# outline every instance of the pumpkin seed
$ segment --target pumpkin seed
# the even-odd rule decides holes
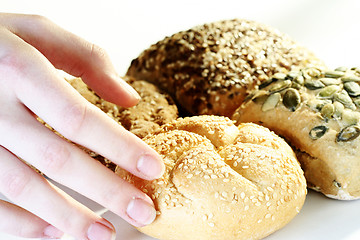
[[[360,67],[352,67],[351,70],[355,71],[359,73],[360,73]]]
[[[358,77],[354,75],[347,75],[349,76],[345,76],[340,79],[344,82],[350,82],[348,81],[356,82],[360,82],[360,77]]]
[[[313,90],[319,89],[325,87],[325,85],[319,80],[306,79],[304,84],[308,89]]]
[[[333,185],[337,188],[341,189],[342,186],[341,183],[335,180],[333,181]]]
[[[267,98],[269,95],[269,93],[268,92],[264,90],[259,90],[261,91],[256,92],[252,98],[252,101],[258,104],[264,103]]]
[[[293,81],[301,85],[304,85],[304,77],[300,75],[299,74],[296,78],[295,77]]]
[[[360,129],[358,125],[351,125],[342,129],[338,135],[337,136],[336,141],[339,142],[345,142],[353,140],[357,138],[360,134]]]
[[[348,93],[350,96],[355,97],[359,96],[360,94],[360,88],[359,84],[355,83],[357,82],[350,81],[352,82],[345,82],[344,84],[344,88]]]
[[[265,111],[263,112],[274,109],[280,100],[281,98],[281,94],[279,93],[275,93],[273,94],[272,94],[267,98],[262,106],[262,111]]]
[[[332,103],[329,103],[325,104],[322,108],[320,112],[322,116],[326,119],[330,119],[333,115],[335,112],[335,108],[333,104]]]
[[[325,104],[333,102],[330,100],[322,100],[314,98],[312,99],[310,99],[307,103],[307,104],[312,110],[318,112],[316,111],[320,111]]]
[[[295,79],[299,76],[302,76],[297,72],[289,72],[286,77],[286,79],[294,80]]]
[[[321,71],[320,70],[316,68],[311,67],[309,68],[302,69],[302,73],[305,79],[309,79],[319,77],[321,75]]]
[[[342,114],[342,121],[347,125],[353,125],[358,123],[360,119],[360,113],[358,112],[353,111],[345,109]]]
[[[344,110],[344,105],[341,103],[337,101],[336,100],[333,104],[335,108],[335,112],[334,112],[333,116],[337,118],[341,118],[342,116],[342,114]]]
[[[290,88],[285,92],[285,93],[283,97],[283,102],[284,106],[288,108],[289,110],[294,112],[299,106],[301,102],[301,98],[299,93],[296,89]]]
[[[321,126],[317,126],[310,130],[309,135],[311,139],[316,140],[320,138],[328,131],[328,127],[323,125],[319,125]]]
[[[334,78],[339,78],[344,76],[345,74],[344,72],[340,71],[326,71],[325,73],[325,77]]]
[[[271,77],[277,80],[285,80],[285,79],[287,75],[283,73],[276,73]]]
[[[359,108],[360,108],[360,98],[356,99],[353,100],[353,101],[355,105]]]
[[[336,71],[345,72],[349,69],[348,68],[344,66],[339,66],[341,67],[338,67],[334,70]]]
[[[302,85],[293,81],[290,87],[296,89],[300,90],[302,87]]]
[[[347,91],[343,90],[334,94],[335,99],[343,104],[347,107],[352,108],[353,103],[352,100],[348,94]]]
[[[282,81],[274,84],[269,90],[271,93],[278,92],[279,92],[287,88],[291,85],[291,81],[289,80],[284,80],[286,81]]]
[[[320,79],[319,79],[323,84],[327,86],[332,85],[336,85],[341,84],[341,80],[333,78],[322,78]]]
[[[318,97],[323,98],[332,98],[335,93],[339,91],[340,91],[341,87],[337,85],[332,85],[328,86],[324,88],[318,93]]]
[[[274,78],[270,78],[264,81],[259,85],[259,89],[262,89],[268,86],[272,83],[278,80]]]

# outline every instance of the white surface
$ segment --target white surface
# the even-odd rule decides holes
[[[1,0],[0,11],[7,12],[28,13],[44,15],[65,28],[101,46],[107,50],[120,74],[124,74],[132,59],[151,44],[175,32],[187,29],[195,25],[222,19],[241,18],[253,19],[273,26],[288,34],[302,44],[312,50],[331,67],[342,66],[359,66],[360,42],[359,24],[360,20],[360,1],[354,0],[299,0],[295,1],[277,0],[269,1],[265,0],[231,1],[222,0],[216,1],[207,0],[157,1],[69,1]],[[309,192],[304,207],[298,216],[284,228],[267,238],[269,240],[298,240],[302,239],[313,240],[325,239],[330,240],[340,239],[351,240],[360,239],[360,201],[342,202],[328,199],[317,193]],[[119,218],[107,212],[104,216],[114,223],[118,232],[118,239],[131,240],[148,240],[153,239],[139,233]],[[77,196],[79,200],[94,210],[99,210],[101,207],[81,197]],[[0,233],[0,240],[21,240]]]

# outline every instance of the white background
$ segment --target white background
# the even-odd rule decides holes
[[[105,1],[73,1],[25,0],[21,1],[11,0],[0,0],[0,11],[6,12],[27,13],[44,15],[61,26],[102,47],[108,52],[119,73],[124,75],[132,59],[151,44],[156,42],[166,36],[202,23],[219,20],[235,18],[243,18],[260,21],[279,29],[310,49],[327,63],[329,67],[346,66],[360,66],[359,56],[360,52],[360,1],[354,0],[299,0],[295,1],[283,0],[264,0],[230,1],[222,0],[214,1],[210,0],[152,1]],[[289,225],[267,238],[271,240],[305,239],[310,240],[331,239],[360,239],[360,201],[343,202],[328,199],[317,193],[310,192],[301,212]],[[118,232],[118,239],[131,240],[148,240],[152,239],[139,233],[120,219],[112,214],[108,213],[104,215],[116,225]],[[100,210],[99,206],[79,196],[75,196],[94,210]],[[20,239],[0,234],[0,239],[16,240]],[[0,215],[0,221],[5,221]]]

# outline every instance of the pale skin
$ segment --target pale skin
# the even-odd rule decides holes
[[[52,179],[84,195],[112,211],[134,226],[143,226],[149,224],[155,219],[156,214],[152,200],[141,191],[123,180],[79,149],[52,132],[36,120],[36,115],[42,119],[68,139],[97,152],[138,177],[150,180],[160,177],[165,169],[161,159],[157,153],[138,138],[127,131],[94,106],[89,103],[66,82],[56,69],[61,69],[72,75],[80,77],[104,99],[125,107],[135,106],[141,97],[130,86],[119,77],[104,50],[59,27],[44,17],[38,16],[0,13],[0,179],[0,192],[8,198],[10,202],[0,201],[0,216],[8,221],[0,221],[0,231],[13,235],[31,238],[59,238],[65,233],[72,235],[77,239],[114,239],[115,229],[109,222],[74,200],[20,160],[22,159],[35,167]]]

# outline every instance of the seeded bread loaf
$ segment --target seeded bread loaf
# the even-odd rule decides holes
[[[250,94],[247,100],[236,112],[233,117],[238,123],[247,122],[259,123],[269,128],[286,139],[296,150],[298,159],[302,165],[309,187],[321,192],[332,198],[347,200],[360,198],[360,127],[359,123],[360,115],[360,68],[349,69],[342,67],[332,71],[324,71],[314,68],[305,68],[298,72],[291,72],[287,74],[278,74],[277,78],[273,78],[259,86],[259,89]]]
[[[169,95],[161,91],[154,85],[145,81],[137,80],[130,77],[123,78],[138,92],[141,97],[141,99],[136,106],[129,108],[124,108],[115,104],[106,101],[101,98],[92,90],[79,78],[75,78],[67,80],[83,97],[106,113],[109,116],[128,130],[141,138],[159,129],[161,125],[170,122],[178,117],[178,109]],[[110,169],[115,171],[115,164],[94,152],[79,146],[91,156],[99,161]]]
[[[291,70],[307,66],[324,66],[324,64],[307,49],[299,45],[286,35],[266,25],[247,20],[235,19],[206,24],[184,31],[175,34],[153,45],[134,60],[128,70],[127,75],[152,82],[169,93],[179,105],[190,115],[214,114],[230,117],[234,111],[242,102],[246,96],[246,92],[267,79],[277,72],[287,72]]]
[[[153,199],[158,215],[154,222],[147,226],[139,228],[140,231],[153,237],[165,240],[220,240],[261,239],[287,224],[299,211],[303,205],[307,190],[305,178],[292,150],[285,141],[265,128],[251,123],[241,124],[237,128],[229,118],[214,116],[198,116],[194,117],[181,118],[171,123],[164,125],[161,130],[144,138],[145,142],[155,149],[162,156],[166,166],[165,174],[159,179],[151,181],[140,179],[119,168],[115,172],[146,193]]]

